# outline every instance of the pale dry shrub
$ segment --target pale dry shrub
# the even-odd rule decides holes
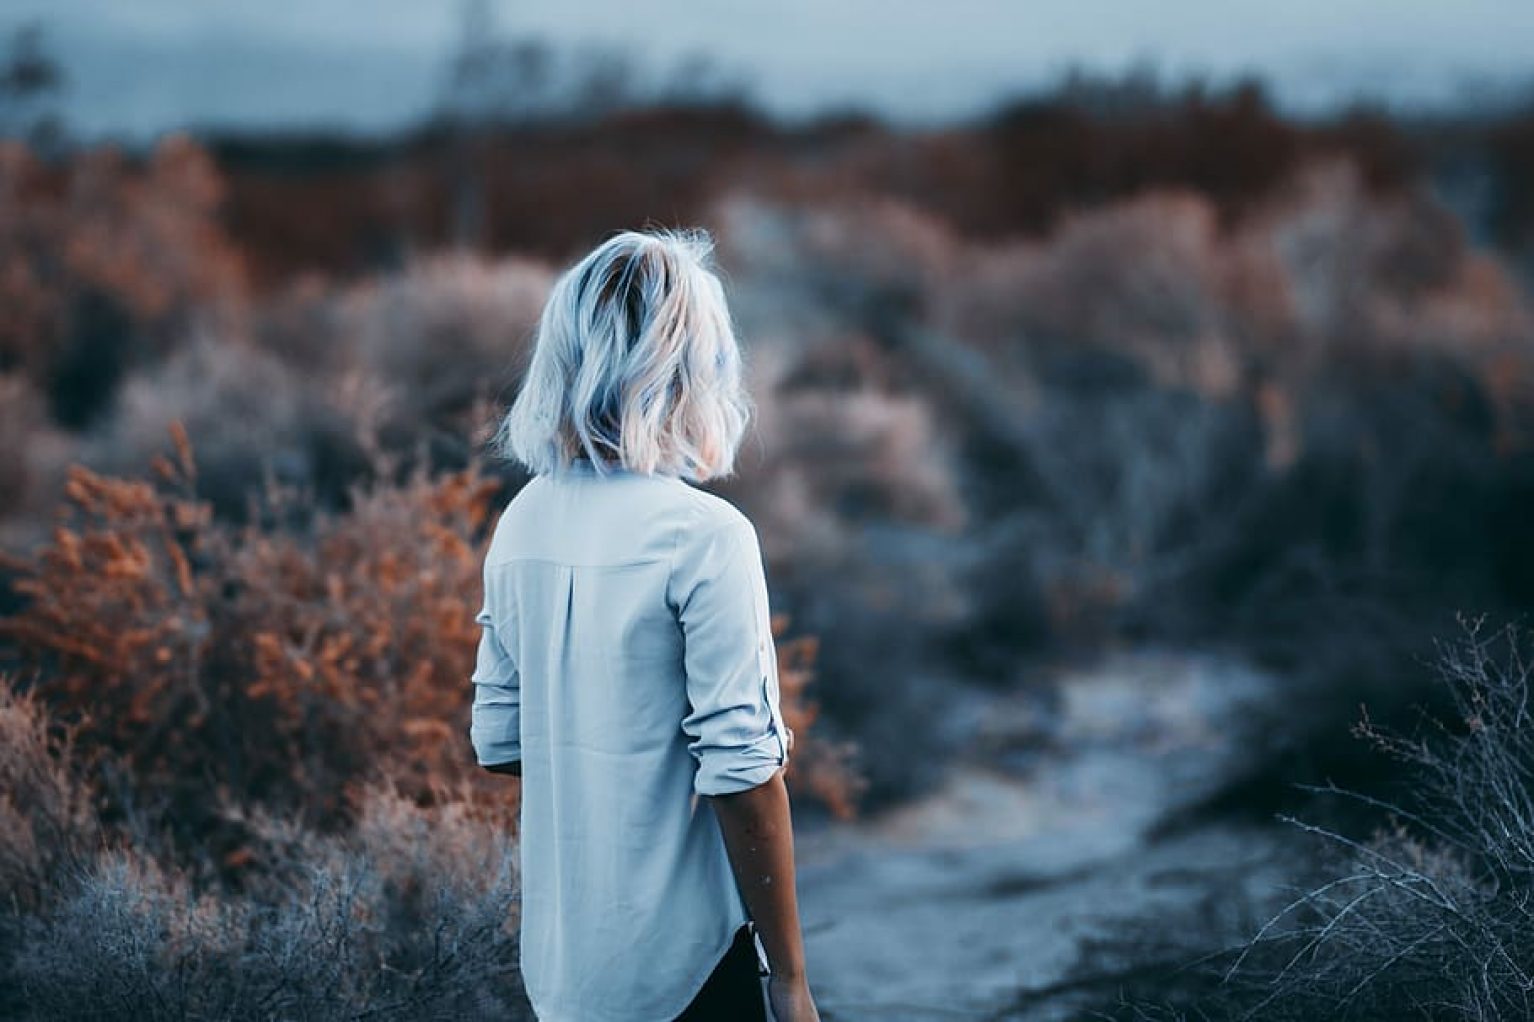
[[[844,314],[848,303],[857,303],[870,293],[924,301],[940,301],[961,261],[965,243],[942,220],[894,197],[861,193],[841,193],[828,200],[788,204],[741,190],[723,194],[710,211],[709,221],[717,224],[720,258],[739,290],[732,297],[732,306],[750,336],[762,331],[781,331],[793,337],[819,321],[822,328],[836,326],[836,317],[825,317],[827,311]],[[890,308],[891,313],[908,314],[908,308]]]
[[[1087,978],[1073,986],[1118,994],[1112,1008],[1091,1017],[1124,1020],[1245,1020],[1263,1022],[1442,1020],[1460,1022],[1510,1022],[1534,1015],[1534,942],[1530,907],[1534,897],[1534,725],[1534,633],[1521,623],[1489,628],[1485,617],[1460,617],[1458,633],[1434,643],[1428,707],[1419,705],[1414,727],[1379,725],[1367,705],[1352,730],[1384,768],[1367,788],[1334,782],[1293,784],[1309,798],[1307,817],[1279,813],[1287,828],[1264,861],[1281,866],[1285,884],[1239,898],[1217,889],[1167,918],[1147,920],[1095,943],[1132,964],[1121,971]]]
[[[1527,309],[1516,284],[1488,253],[1474,249],[1462,223],[1424,192],[1409,191],[1389,196],[1370,193],[1352,164],[1333,162],[1311,166],[1274,197],[1242,229],[1234,240],[1268,248],[1290,283],[1288,298],[1297,333],[1314,343],[1368,347],[1384,344],[1453,345],[1469,353],[1529,330]]]
[[[183,1019],[530,1018],[518,976],[517,851],[514,817],[467,787],[439,786],[435,803],[424,805],[382,782],[355,788],[354,826],[322,834],[294,816],[226,802],[221,809],[250,841],[230,856],[240,882],[229,885],[156,849],[144,822],[130,817],[120,826],[105,824],[75,755],[74,730],[49,714],[36,693],[22,693],[11,678],[0,678],[0,1015],[35,1020],[103,1018]]]
[[[285,484],[310,488],[326,503],[336,503],[347,486],[368,470],[363,449],[367,429],[377,421],[368,417],[366,403],[350,401],[346,381],[305,376],[274,356],[242,340],[199,334],[164,361],[124,380],[110,428],[91,431],[82,447],[80,461],[103,474],[139,476],[147,472],[173,423],[180,422],[198,442],[201,490],[224,520],[242,519],[269,472]]]
[[[942,289],[954,242],[938,223],[893,200],[868,198],[841,206],[781,207],[741,193],[723,199],[717,210],[722,259],[733,288],[731,300],[748,347],[749,382],[758,411],[742,460],[741,481],[733,489],[761,520],[769,558],[797,571],[806,563],[841,561],[856,549],[869,523],[887,523],[951,537],[968,525],[968,510],[956,477],[958,433],[941,415],[915,366],[884,344],[882,316],[898,319],[912,313],[897,302],[872,312],[883,295],[909,296]]]
[[[1422,190],[1371,191],[1350,163],[1321,163],[1306,168],[1290,183],[1234,221],[1195,193],[1160,191],[1066,216],[1044,237],[982,245],[959,237],[935,219],[890,200],[784,208],[741,196],[721,206],[748,293],[765,288],[752,307],[788,309],[801,332],[780,362],[835,365],[842,378],[867,378],[869,364],[915,393],[952,438],[963,463],[944,467],[965,497],[981,560],[1038,561],[1031,597],[1015,586],[993,597],[1038,610],[1042,622],[1018,630],[1048,634],[1061,617],[1050,606],[1079,606],[1098,618],[1175,591],[1199,592],[1190,575],[1218,575],[1226,564],[1255,560],[1243,541],[1272,527],[1250,519],[1297,497],[1280,491],[1302,472],[1357,484],[1333,498],[1361,519],[1368,547],[1361,569],[1379,573],[1378,538],[1417,528],[1422,484],[1518,488],[1518,461],[1497,459],[1524,450],[1534,416],[1534,316],[1515,281],[1489,254],[1474,249],[1453,217]],[[774,490],[781,504],[826,507],[821,490],[787,484]],[[1326,566],[1326,579],[1351,568]]]
[[[101,853],[76,875],[61,883],[55,906],[19,920],[2,979],[16,1001],[14,1019],[172,1019],[207,1014],[234,1019],[241,991],[227,970],[238,955],[248,921],[239,907],[210,895],[196,896],[184,876],[131,849],[118,847]]]
[[[256,345],[328,388],[336,381],[355,380],[377,394],[381,421],[397,433],[454,432],[478,400],[505,397],[518,378],[555,271],[549,264],[515,256],[493,261],[459,253],[446,252],[414,257],[397,271],[336,287],[314,277],[298,279],[263,306],[252,325]]]
[[[765,552],[771,562],[800,569],[819,563],[837,563],[856,548],[868,521],[891,521],[950,535],[962,529],[967,517],[953,478],[952,443],[925,397],[915,390],[894,387],[877,364],[883,356],[866,340],[852,337],[829,339],[823,349],[791,349],[785,346],[761,346],[752,351],[752,384],[757,410],[741,491],[761,525]]]
[[[739,236],[733,248],[752,279],[778,285],[769,295],[779,305],[783,278],[796,282],[801,297],[816,306],[843,302],[842,312],[912,317],[951,342],[986,350],[989,369],[1023,392],[1058,358],[1091,349],[1127,358],[1158,385],[1218,398],[1236,395],[1271,375],[1288,388],[1339,370],[1388,372],[1401,355],[1424,349],[1455,355],[1509,400],[1527,400],[1531,313],[1518,283],[1490,254],[1473,248],[1453,215],[1420,190],[1381,194],[1368,188],[1354,164],[1335,160],[1310,165],[1236,223],[1223,221],[1213,201],[1191,191],[1161,191],[1069,214],[1044,237],[983,244],[962,239],[938,220],[891,199],[783,210],[741,195],[722,205],[720,216]]]
[[[774,525],[767,535],[794,557],[853,550],[871,522],[914,526],[931,534],[963,536],[945,552],[928,542],[917,586],[922,608],[906,608],[927,625],[958,632],[994,616],[990,601],[1039,618],[1038,629],[1064,632],[1096,606],[1121,604],[1182,568],[1214,541],[1200,526],[1221,519],[1216,495],[1251,457],[1251,426],[1235,397],[1241,383],[1238,346],[1248,341],[1241,305],[1256,271],[1231,265],[1212,207],[1191,195],[1157,195],[1071,218],[1047,241],[979,247],[895,200],[783,210],[741,196],[721,207],[747,295],[764,284],[779,305],[820,308],[820,320],[797,313],[810,330],[791,339],[764,323],[769,342],[756,346],[763,482],[752,473],[742,488]],[[1021,586],[976,584],[970,568],[1027,580]],[[1003,449],[1004,458],[982,453],[986,444]]]
[[[1212,979],[1204,994],[1182,1000],[1189,1017],[1295,1021],[1320,1018],[1359,1020],[1437,1019],[1488,1022],[1529,1018],[1534,1009],[1534,944],[1530,905],[1534,895],[1534,721],[1530,709],[1534,683],[1534,634],[1515,624],[1491,630],[1480,618],[1463,620],[1460,635],[1437,644],[1434,672],[1446,709],[1424,714],[1412,733],[1376,725],[1366,712],[1353,731],[1398,766],[1393,792],[1374,794],[1329,783],[1302,788],[1352,803],[1377,821],[1372,833],[1356,836],[1287,815],[1282,818],[1315,840],[1313,861],[1301,864],[1295,895],[1238,947],[1185,962],[1185,976]]]
[[[1007,438],[1038,489],[1020,513],[1024,561],[1048,550],[1040,579],[1084,593],[1089,617],[1191,622],[1234,607],[1262,634],[1275,616],[1326,615],[1340,593],[1367,589],[1388,614],[1406,613],[1409,602],[1461,572],[1433,553],[1429,536],[1477,550],[1454,585],[1505,585],[1507,537],[1461,523],[1498,521],[1526,484],[1526,461],[1515,458],[1534,423],[1534,318],[1523,295],[1491,257],[1472,248],[1455,219],[1423,193],[1373,194],[1349,165],[1314,166],[1244,220],[1222,227],[1206,199],[1160,195],[1071,217],[1049,239],[981,253],[978,266],[1000,257],[1003,265],[975,278],[985,286],[953,299],[983,336],[1012,339],[1013,353],[988,363],[1023,399]],[[1304,588],[1285,610],[1263,601],[1298,581]],[[1321,636],[1330,646],[1365,642]]]
[[[531,343],[533,332],[555,275],[546,263],[515,257],[489,261],[462,254],[443,253],[414,260],[400,273],[374,278],[336,295],[338,324],[342,339],[360,366],[397,389],[405,421],[412,423],[441,422],[448,414],[462,412],[491,387],[510,385]]]
[[[1240,407],[1210,401],[1190,392],[1137,388],[1107,399],[1052,393],[1029,418],[1024,430],[1026,452],[1044,501],[1037,510],[1018,512],[1004,561],[1013,570],[1026,569],[1043,594],[1050,629],[1061,636],[1102,626],[1101,609],[1135,605],[1170,588],[1205,557],[1233,543],[1239,520],[1226,494],[1253,491],[1260,433]]]
[[[0,675],[0,903],[15,911],[36,911],[47,904],[63,876],[80,871],[93,861],[103,839],[92,794],[74,771],[71,759],[72,735],[53,720],[36,694],[21,692],[14,679]]]
[[[350,1019],[531,1019],[518,974],[516,843],[505,822],[454,801],[425,808],[377,785],[362,792],[355,829],[323,836],[287,818],[233,811],[260,841],[260,859],[244,887],[196,890],[187,874],[130,847],[106,848],[75,870],[51,875],[51,902],[39,911],[6,918],[9,953],[0,956],[0,1003],[17,1019],[101,1018]]]
[[[0,373],[0,448],[8,453],[0,463],[0,546],[25,547],[37,541],[48,509],[55,505],[61,491],[68,463],[77,456],[77,445],[71,437],[52,423],[44,396],[28,378],[19,372]]]
[[[939,643],[946,630],[963,630],[971,605],[959,577],[969,511],[956,474],[960,436],[940,413],[908,361],[882,344],[878,289],[912,290],[926,286],[925,269],[942,265],[942,242],[930,224],[887,203],[858,204],[844,214],[821,208],[787,210],[738,196],[722,205],[721,249],[732,301],[745,341],[756,419],[739,461],[740,475],[722,488],[757,520],[780,606],[789,608],[794,625],[819,639],[817,699],[831,733],[856,737],[858,771],[866,778],[868,802],[886,801],[935,780],[953,737],[942,724],[941,697],[951,680]],[[888,246],[859,230],[860,217],[895,219]],[[895,301],[885,311],[896,320],[907,313]],[[859,273],[866,262],[872,282]]]
[[[1244,349],[1281,328],[1283,283],[1272,264],[1250,258],[1235,258],[1211,203],[1195,194],[1154,192],[1140,198],[1067,216],[1048,238],[966,249],[952,277],[953,286],[937,305],[935,324],[943,333],[997,350],[1003,366],[1026,375],[1049,372],[1051,359],[1083,350],[1105,350],[1127,357],[1159,385],[1222,398],[1240,387]]]
[[[1449,360],[1471,373],[1492,400],[1498,442],[1504,449],[1527,442],[1534,413],[1534,313],[1517,281],[1490,253],[1474,248],[1461,223],[1428,196],[1414,191],[1387,200],[1370,194],[1349,164],[1323,164],[1309,169],[1269,204],[1235,239],[1236,252],[1278,262],[1285,282],[1289,324],[1277,339],[1284,348],[1268,352],[1274,381],[1299,404],[1318,379],[1344,374],[1385,379],[1427,359]]]
[[[738,492],[759,526],[776,585],[797,626],[817,638],[821,683],[816,697],[855,741],[856,792],[884,798],[930,779],[948,739],[941,726],[912,729],[912,722],[940,714],[942,678],[921,668],[921,658],[936,656],[933,636],[963,627],[972,608],[970,595],[959,583],[957,546],[967,515],[951,474],[956,460],[927,400],[916,391],[895,391],[879,374],[875,349],[855,343],[821,352],[800,352],[796,364],[784,348],[758,348],[755,353],[758,418],[754,447]],[[805,759],[821,756],[825,738],[819,735],[803,751]]]
[[[240,964],[242,982],[281,988],[269,1001],[272,1017],[495,1018],[531,1018],[518,976],[519,895],[515,828],[502,813],[485,811],[469,791],[424,808],[386,785],[370,785],[359,792],[355,828],[340,836],[322,836],[266,814],[255,814],[247,820],[255,839],[248,897],[266,909]]]

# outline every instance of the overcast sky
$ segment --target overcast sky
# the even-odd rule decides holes
[[[950,0],[905,3],[888,0],[652,0],[642,3],[565,0],[501,0],[493,6],[500,33],[538,35],[556,43],[621,45],[644,67],[663,71],[687,53],[700,52],[745,81],[768,108],[792,118],[834,105],[858,105],[909,123],[977,113],[999,94],[1048,82],[1072,65],[1109,73],[1149,61],[1171,80],[1198,73],[1218,82],[1248,71],[1262,75],[1285,107],[1311,113],[1360,95],[1396,104],[1438,105],[1534,82],[1534,0],[1162,0],[1158,2]],[[433,100],[444,60],[461,31],[462,0],[4,0],[0,27],[39,22],[72,81],[66,111],[70,125],[81,134],[150,134],[174,127],[216,123],[261,126],[340,125],[362,130],[386,129],[421,114]]]

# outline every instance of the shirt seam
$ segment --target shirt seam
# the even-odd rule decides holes
[[[678,525],[674,532],[667,560],[667,577],[665,591],[666,601],[670,607],[680,609],[680,605],[673,596],[673,586],[676,555],[680,545],[681,537],[705,511],[706,505],[699,501],[693,501],[691,505],[694,515],[689,521]],[[708,534],[724,530],[726,522],[715,522]]]

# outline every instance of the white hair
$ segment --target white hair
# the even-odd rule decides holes
[[[714,242],[707,230],[657,228],[615,233],[558,278],[541,315],[532,356],[519,392],[492,443],[499,452],[538,473],[556,472],[583,454],[602,472],[615,463],[631,471],[677,475],[697,481],[733,474],[736,451],[754,410],[742,382],[742,357],[721,282],[712,265]]]

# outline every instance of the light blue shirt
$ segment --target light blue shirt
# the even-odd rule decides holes
[[[769,780],[788,761],[765,576],[756,528],[733,504],[676,477],[616,470],[605,476],[581,459],[568,469],[534,477],[500,514],[486,559],[470,736],[480,765],[522,761],[520,962],[526,991],[541,1022],[671,1022],[697,994],[749,913],[738,889],[712,807],[699,796],[743,791]]]

